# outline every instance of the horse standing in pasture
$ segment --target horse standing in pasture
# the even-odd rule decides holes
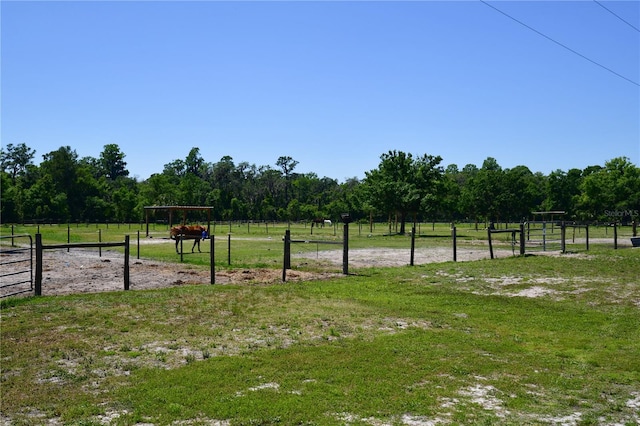
[[[316,218],[312,220],[311,228],[312,227],[316,226],[324,227],[325,224],[329,225],[333,225],[332,224],[331,220],[322,218]]]
[[[179,226],[173,226],[170,230],[170,238],[175,239],[175,243],[176,253],[179,254],[178,245],[181,240],[192,239],[195,241],[192,247],[192,252],[193,254],[197,243],[199,253],[201,252],[200,247],[200,239],[207,239],[207,231],[205,227],[198,225],[181,225]]]

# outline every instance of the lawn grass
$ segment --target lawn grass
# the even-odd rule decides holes
[[[14,425],[49,424],[52,420],[73,425],[196,424],[266,425],[271,424],[363,425],[492,424],[637,424],[640,420],[640,250],[594,246],[587,254],[556,256],[528,256],[470,262],[451,262],[410,267],[357,269],[351,275],[323,281],[266,285],[184,286],[158,290],[10,299],[1,302],[2,422]]]

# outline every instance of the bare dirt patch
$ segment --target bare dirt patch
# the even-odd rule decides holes
[[[69,251],[63,250],[46,250],[43,254],[43,295],[56,295],[124,290],[124,256],[118,252],[103,249],[101,256],[97,250],[73,249]],[[129,262],[130,290],[136,290],[165,288],[173,286],[207,284],[211,282],[210,269],[182,263],[174,263],[132,258]],[[410,264],[410,249],[398,249],[372,248],[349,250],[349,268],[388,267],[406,266]],[[286,282],[296,282],[328,278],[339,275],[343,259],[342,249],[325,251],[300,253],[291,255],[298,262],[302,262],[306,259],[311,259],[334,266],[323,273],[311,272],[294,269],[287,271]],[[250,269],[233,269],[216,271],[215,284],[265,284],[282,282],[282,273],[281,269],[254,268]],[[453,249],[446,247],[417,248],[414,253],[414,265],[453,261]],[[458,248],[457,261],[470,261],[490,258],[487,246]],[[498,249],[493,251],[496,258],[510,257],[514,253],[509,249]],[[0,288],[0,295],[6,294],[16,288]],[[158,239],[152,242],[162,243],[167,241]]]
[[[368,267],[389,267],[410,265],[411,255],[410,249],[396,249],[372,248],[370,249],[350,249],[348,255],[349,267],[363,268]],[[414,265],[453,261],[453,249],[449,247],[430,247],[414,249]],[[324,251],[300,253],[291,255],[296,258],[307,258],[320,260],[335,265],[342,265],[343,254],[342,250],[328,250]],[[458,248],[456,261],[471,261],[491,258],[487,245],[469,248]],[[514,256],[512,250],[496,249],[494,253],[494,258],[504,258]]]
[[[57,295],[116,291],[124,289],[124,256],[116,251],[103,250],[101,256],[94,250],[73,249],[68,252],[64,250],[48,250],[43,253],[42,295]],[[130,290],[154,289],[185,285],[211,284],[210,269],[186,264],[162,262],[145,259],[130,259],[129,264]],[[258,283],[273,283],[282,281],[282,270],[257,268],[216,271],[215,284]],[[322,278],[327,275],[301,271],[292,270],[287,272],[287,281],[292,282]],[[15,288],[2,288],[2,294],[15,290]]]

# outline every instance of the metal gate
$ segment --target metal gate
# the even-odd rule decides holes
[[[562,237],[561,233],[562,227],[562,222],[544,221],[530,221],[525,222],[526,252],[539,251],[562,251]]]
[[[34,291],[33,268],[34,264],[33,259],[33,241],[31,236],[27,234],[22,234],[18,235],[8,235],[0,236],[0,298],[2,298]]]

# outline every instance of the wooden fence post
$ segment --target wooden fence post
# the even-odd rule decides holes
[[[124,290],[129,290],[130,286],[129,262],[130,250],[130,236],[125,234],[125,241],[124,264]]]
[[[411,242],[410,261],[410,266],[414,266],[414,262],[415,242],[415,234],[416,230],[415,225],[413,228],[412,226]]]
[[[35,296],[42,296],[42,265],[43,259],[42,236],[40,233],[36,233],[36,260],[35,283]]]
[[[291,232],[288,228],[285,232],[285,268],[287,269],[291,269]]]
[[[215,284],[215,255],[214,248],[215,250],[214,243],[214,235],[210,235],[210,266],[211,280],[210,282],[212,285]]]
[[[493,259],[494,257],[493,249],[492,244],[492,236],[491,229],[489,228],[487,228],[488,236],[488,241],[490,253],[490,258]]]
[[[286,270],[290,268],[290,230],[285,230],[284,243],[284,255],[283,264],[282,281],[285,282],[286,280]]]
[[[453,253],[453,261],[456,262],[457,260],[457,232],[456,227],[454,224],[451,231],[452,233]]]
[[[344,222],[343,233],[343,273],[344,275],[348,275],[348,250],[349,230],[349,226],[348,222]]]
[[[586,242],[586,249],[588,252],[589,248],[589,227],[587,224],[585,228]]]

